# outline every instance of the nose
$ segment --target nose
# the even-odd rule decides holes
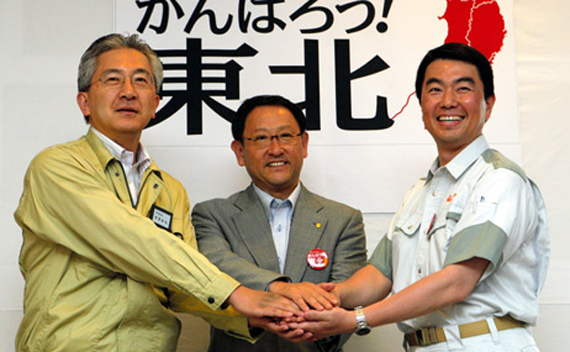
[[[279,136],[271,136],[270,139],[270,143],[268,147],[268,152],[272,155],[277,155],[281,154],[283,150],[279,140],[278,137]]]
[[[125,77],[124,81],[122,83],[120,90],[120,94],[122,98],[131,99],[136,96],[136,91],[132,83],[132,78],[130,77]]]
[[[455,93],[452,89],[445,89],[442,96],[442,102],[441,100],[442,107],[455,107],[457,101]]]

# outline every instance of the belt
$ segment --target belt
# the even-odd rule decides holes
[[[416,331],[410,332],[405,334],[405,340],[409,346],[426,346],[428,345],[447,341],[445,334],[444,329],[440,327],[427,327]],[[483,320],[475,322],[459,325],[459,329],[461,338],[467,338],[490,333],[490,329],[486,320]],[[526,325],[508,315],[506,316],[493,318],[498,331],[521,327]]]

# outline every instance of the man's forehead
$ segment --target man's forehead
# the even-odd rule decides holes
[[[457,72],[457,77],[454,77],[453,82],[462,82],[469,81],[473,82],[477,80],[481,81],[478,69],[474,64],[465,61],[448,59],[439,59],[432,62],[427,66],[426,73],[424,77],[424,83],[429,83],[434,80],[437,80],[439,75]]]
[[[149,60],[146,55],[136,49],[128,48],[119,48],[107,51],[99,55],[97,59],[97,70],[135,70],[151,72],[152,69]]]
[[[292,113],[286,107],[278,105],[259,105],[261,106],[257,106],[251,110],[248,116],[252,115],[265,114],[263,115],[282,114],[290,114],[292,117]]]
[[[292,113],[285,106],[263,105],[255,108],[248,114],[245,123],[247,127],[254,128],[255,130],[264,129],[274,129],[277,127],[281,129],[296,126],[298,125]]]

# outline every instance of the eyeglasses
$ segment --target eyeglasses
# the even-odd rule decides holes
[[[274,138],[278,141],[280,145],[290,145],[294,144],[296,140],[295,137],[298,137],[302,135],[302,133],[294,134],[288,132],[284,132],[276,135],[261,134],[251,138],[243,137],[244,140],[252,141],[254,147],[259,148],[266,148],[270,146],[272,141]]]
[[[154,86],[154,81],[152,77],[146,72],[137,72],[129,76],[127,76],[117,72],[108,72],[98,79],[106,88],[111,89],[120,89],[124,84],[127,78],[130,78],[132,86],[136,89],[152,89]]]

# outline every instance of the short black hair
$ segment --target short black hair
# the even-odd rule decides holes
[[[421,101],[421,93],[427,67],[435,60],[455,60],[470,63],[476,67],[484,87],[484,96],[486,100],[494,95],[494,82],[491,64],[483,54],[477,50],[467,45],[460,43],[448,43],[433,49],[428,52],[420,64],[417,72],[415,85],[417,98]]]
[[[236,113],[231,127],[233,139],[243,143],[243,134],[247,117],[256,107],[263,106],[280,106],[286,108],[291,112],[298,124],[300,129],[300,133],[304,133],[306,129],[306,118],[300,107],[284,97],[277,95],[257,95],[246,100],[241,104]]]

